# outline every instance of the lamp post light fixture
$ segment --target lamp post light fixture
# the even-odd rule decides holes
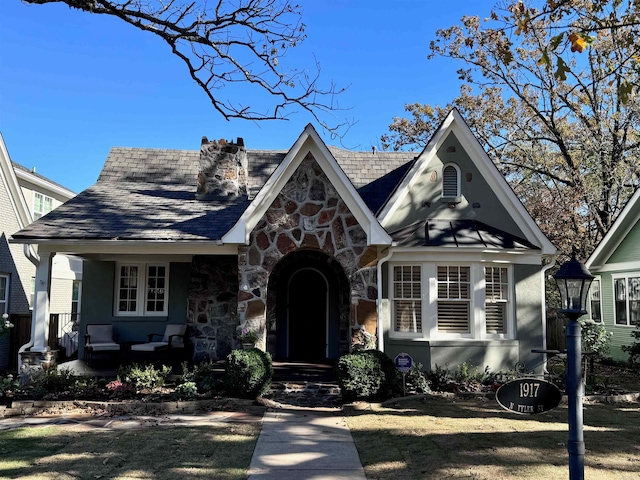
[[[581,367],[581,327],[577,319],[587,313],[585,308],[590,285],[594,277],[581,262],[576,259],[575,248],[571,259],[560,267],[554,278],[560,291],[561,303],[560,311],[569,319],[566,328],[567,360],[567,377],[566,381],[568,401],[568,418],[569,430],[567,448],[569,456],[569,480],[584,480],[584,455],[585,449],[583,431],[583,387]]]

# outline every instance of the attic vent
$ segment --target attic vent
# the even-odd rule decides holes
[[[460,182],[459,169],[456,164],[450,164],[445,166],[443,170],[443,178],[442,197],[456,197],[460,196],[459,187]]]

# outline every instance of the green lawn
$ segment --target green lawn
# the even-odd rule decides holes
[[[0,478],[41,479],[195,479],[245,479],[260,428],[258,422],[191,427],[172,427],[150,426],[136,430],[89,429],[71,425],[22,428],[0,432]]]
[[[513,414],[502,409],[492,400],[456,400],[439,397],[399,401],[390,407],[374,407],[368,410],[350,412],[347,419],[368,479],[420,479],[465,478],[498,480],[503,479],[559,479],[568,478],[567,430],[567,411],[565,405],[545,414],[528,416]],[[584,414],[586,455],[585,478],[590,479],[640,479],[640,403],[627,404],[600,404],[586,405]]]

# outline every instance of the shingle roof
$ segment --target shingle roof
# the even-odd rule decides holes
[[[525,250],[538,249],[538,247],[525,240],[476,220],[435,220],[431,219],[416,222],[390,234],[400,247],[474,247]]]
[[[96,184],[16,234],[14,238],[29,239],[47,238],[66,239],[90,239],[219,240],[236,222],[251,202],[245,198],[235,198],[213,201],[200,201],[195,199],[196,177],[199,170],[199,151],[114,147],[110,152]],[[386,199],[408,168],[407,163],[414,159],[415,154],[407,152],[356,152],[330,147],[331,152],[374,213]],[[249,191],[256,194],[286,155],[287,151],[248,150]]]

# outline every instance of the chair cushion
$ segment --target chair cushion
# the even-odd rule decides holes
[[[90,349],[90,350],[95,351],[116,351],[120,350],[120,345],[116,343],[111,342],[95,343],[93,342],[86,347]]]
[[[92,344],[99,343],[113,343],[113,325],[87,325],[87,334],[90,335],[90,341]]]
[[[168,348],[168,342],[149,342],[147,343],[135,344],[131,346],[131,351],[139,351],[152,352],[158,350],[165,349],[163,348]]]
[[[169,342],[169,337],[172,335],[185,335],[187,326],[186,324],[167,324],[165,330],[164,336],[162,341],[168,344]],[[171,347],[176,348],[184,348],[184,337],[174,337],[172,340]]]

